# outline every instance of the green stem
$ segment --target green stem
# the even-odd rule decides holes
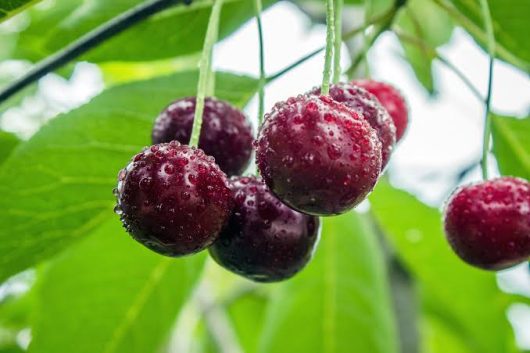
[[[490,147],[491,133],[491,116],[490,112],[491,106],[493,71],[495,52],[495,40],[491,15],[488,3],[488,0],[480,0],[481,10],[487,35],[487,44],[489,56],[488,81],[488,86],[485,104],[485,113],[484,124],[483,143],[482,158],[481,162],[482,174],[484,180],[488,180],[488,155]]]
[[[373,45],[377,39],[387,28],[387,26],[380,26],[376,33],[372,36],[366,41],[364,43],[363,48],[359,54],[352,60],[352,64],[350,66],[347,70],[346,73],[351,79],[359,66],[363,61],[366,56],[368,51]]]
[[[264,43],[262,23],[261,18],[262,4],[261,0],[254,0],[255,8],[256,14],[255,14],[258,31],[259,51],[259,72],[260,70],[258,92],[259,96],[258,115],[258,126],[262,126],[261,125],[263,119],[264,111],[264,89],[266,81],[265,67],[264,48]]]
[[[189,145],[196,148],[198,145],[202,123],[202,119],[204,108],[204,102],[209,79],[213,75],[211,67],[213,47],[217,40],[220,15],[223,0],[214,0],[209,20],[201,57],[198,82],[195,113],[191,136]]]
[[[326,0],[326,24],[327,28],[325,58],[321,91],[321,95],[327,95],[329,91],[333,51],[334,39],[334,33],[335,29],[334,24],[334,7],[333,0]]]
[[[266,82],[269,83],[279,78],[305,62],[310,59],[314,57],[326,49],[323,47],[321,47],[305,55],[293,63],[289,65],[283,69],[274,74],[271,75],[266,78]]]
[[[335,0],[335,9],[334,38],[333,71],[333,83],[338,83],[340,79],[341,73],[341,67],[340,62],[341,58],[342,36],[342,16],[343,0]]]
[[[364,3],[364,20],[363,18],[364,23],[368,22],[368,9],[373,7],[373,4],[372,0],[365,0]],[[363,31],[362,42],[362,50],[363,52],[367,52],[369,47],[368,40],[368,36],[367,31]],[[368,79],[369,73],[369,67],[368,63],[366,59],[366,55],[363,55],[364,69],[364,77]]]
[[[369,39],[367,43],[365,43],[362,50],[352,61],[352,63],[348,69],[347,68],[346,74],[351,78],[357,70],[357,69],[362,62],[366,55],[369,50],[382,33],[391,27],[401,5],[395,5],[388,12],[384,14],[383,22],[376,31]]]

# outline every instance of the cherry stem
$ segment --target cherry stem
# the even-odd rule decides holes
[[[84,35],[61,50],[49,56],[38,63],[23,76],[12,82],[3,89],[0,93],[0,104],[12,96],[40,78],[71,61],[114,36],[142,21],[156,14],[180,3],[190,4],[191,0],[186,1],[178,0],[155,0],[149,2],[143,3],[115,17],[89,32]]]
[[[326,0],[326,41],[325,58],[321,91],[321,95],[328,95],[329,91],[331,72],[333,55],[334,37],[335,32],[334,19],[334,0]]]
[[[368,10],[369,6],[373,6],[373,1],[371,0],[364,0],[364,14],[363,19],[365,23],[368,21]],[[368,42],[368,36],[367,31],[363,31],[362,42],[362,50],[363,52],[367,52],[369,43]],[[366,55],[363,55],[364,69],[364,76],[365,78],[369,78],[369,67],[368,63],[366,59]]]
[[[338,83],[340,79],[341,75],[341,66],[340,62],[341,58],[342,36],[342,16],[343,0],[335,0],[335,11],[334,36],[333,73],[333,83]]]
[[[484,180],[488,180],[488,156],[490,148],[491,132],[491,113],[490,115],[491,106],[493,75],[493,70],[495,54],[495,39],[491,15],[489,5],[487,0],[480,0],[482,16],[485,24],[485,28],[487,35],[487,45],[489,57],[488,78],[488,85],[485,103],[485,113],[484,124],[483,143],[482,158],[481,162],[482,176]]]
[[[262,0],[255,0],[255,15],[258,32],[259,50],[259,72],[258,93],[259,97],[258,110],[258,126],[262,126],[261,125],[263,119],[264,111],[264,98],[265,94],[264,90],[266,82],[265,66],[264,49],[264,40],[262,24],[261,18],[262,6]]]
[[[199,76],[198,81],[194,119],[189,146],[196,147],[198,146],[202,123],[205,97],[209,82],[213,75],[212,68],[212,56],[213,48],[218,38],[218,32],[220,15],[222,7],[223,0],[214,0],[209,20],[200,61]],[[211,84],[209,89],[213,92],[214,88]]]

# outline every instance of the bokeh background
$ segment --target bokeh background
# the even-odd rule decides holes
[[[441,208],[444,200],[456,185],[480,179],[479,163],[481,156],[484,106],[452,71],[436,60],[433,65],[436,92],[428,93],[417,80],[396,36],[391,33],[384,33],[369,52],[367,60],[370,75],[375,79],[389,82],[398,87],[406,98],[410,111],[410,124],[405,137],[396,149],[386,174],[394,187],[408,191],[430,206]],[[121,82],[127,75],[128,69],[118,63],[105,64],[100,66],[82,61],[69,68],[70,75],[49,74],[45,77],[20,100],[0,110],[0,128],[27,140],[45,123],[60,113],[69,111],[85,103],[103,91],[109,82]],[[263,14],[267,74],[277,72],[307,53],[322,46],[325,40],[325,29],[320,14],[304,13],[295,5],[287,1],[281,1],[267,9]],[[530,110],[530,81],[528,73],[496,60],[494,71],[492,108],[498,114],[517,117],[527,116]],[[214,56],[214,69],[258,76],[258,45],[256,24],[251,20],[216,46]],[[439,48],[440,53],[462,71],[482,94],[486,94],[487,84],[488,56],[464,30],[455,28],[448,43]],[[324,55],[318,55],[286,74],[266,87],[266,110],[270,109],[274,103],[305,91],[321,82]],[[530,297],[530,273],[527,263],[497,274],[498,286],[504,291]],[[520,303],[510,306],[506,314],[515,331],[517,345],[522,349],[530,350],[530,306]],[[30,270],[0,286],[0,302],[9,296],[20,295],[29,289],[34,277]],[[0,62],[0,84],[24,73],[30,65],[29,61],[6,59]],[[21,14],[0,25],[0,39],[25,27],[29,18]],[[345,14],[344,27],[352,28],[362,23],[362,9],[349,9]],[[192,65],[199,56],[191,55],[171,62],[168,71]],[[31,339],[31,330],[21,330],[16,339],[21,347],[27,347]],[[246,107],[246,111],[255,122],[257,111],[257,98]],[[351,53],[344,45],[342,67],[348,67]],[[349,49],[354,51],[362,46],[362,40],[348,43]],[[490,166],[492,175],[500,175],[493,158]],[[363,213],[371,208],[367,201],[358,208]],[[136,66],[136,70],[145,70],[148,77],[149,69]],[[49,0],[38,6],[53,6]],[[489,310],[486,302],[483,310]]]

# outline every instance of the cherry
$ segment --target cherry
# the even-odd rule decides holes
[[[396,141],[396,129],[393,121],[386,109],[380,104],[376,97],[361,87],[346,83],[338,83],[330,86],[329,95],[336,101],[342,103],[356,111],[362,115],[376,131],[381,142],[382,146],[382,169],[386,166],[389,160]],[[320,87],[316,87],[309,94],[320,95]]]
[[[518,263],[526,261],[530,256],[530,183],[521,179],[510,177],[503,177],[462,187],[456,190],[448,200],[445,210],[445,229],[449,243],[457,254],[467,263],[484,269],[498,270],[510,267]]]
[[[242,173],[249,164],[252,148],[253,135],[251,127],[245,115],[227,102],[211,97],[205,99],[202,127],[199,142],[199,148],[203,149],[206,154],[214,157],[216,162],[227,175],[237,175]],[[175,101],[162,111],[155,122],[152,133],[152,140],[154,144],[169,142],[175,140],[187,145],[190,139],[194,117],[196,97],[187,97]]]
[[[398,89],[387,83],[370,80],[353,80],[353,84],[363,88],[374,95],[380,102],[383,107],[388,111],[394,122],[396,129],[396,141],[400,141],[405,133],[408,123],[408,109],[405,101]]]
[[[300,213],[288,207],[281,202],[272,194],[263,181],[254,177],[233,177],[230,182],[235,205],[231,216],[219,238],[208,250],[218,264],[231,271],[252,280],[262,282],[271,282],[283,280],[293,276],[298,272],[310,261],[319,236],[319,218]]]
[[[226,176],[214,162],[213,158],[205,155],[203,151],[173,141],[168,144],[154,145],[135,156],[128,166],[120,172],[118,186],[116,190],[117,202],[116,210],[128,232],[138,241],[147,247],[161,254],[169,256],[180,256],[195,253],[204,249],[215,241],[230,213],[231,205],[231,194]]]
[[[373,188],[376,183],[381,170],[381,144],[374,129],[360,116],[354,111],[326,96],[311,96],[303,95],[276,104],[271,113],[267,114],[256,144],[256,154],[257,164],[268,187],[285,203],[291,207],[302,212],[315,215],[333,215],[343,213],[361,202]]]

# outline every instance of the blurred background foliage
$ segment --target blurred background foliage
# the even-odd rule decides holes
[[[514,305],[529,305],[530,298],[500,290],[495,274],[470,268],[455,257],[444,240],[439,209],[425,204],[412,195],[396,188],[385,178],[381,181],[363,210],[324,220],[321,242],[312,263],[293,280],[273,285],[260,285],[243,280],[216,267],[204,255],[178,259],[161,258],[130,240],[113,213],[114,199],[111,190],[115,186],[117,171],[147,143],[151,124],[163,105],[176,98],[195,94],[198,54],[201,48],[212,0],[197,0],[188,6],[177,5],[108,40],[77,60],[97,64],[104,81],[101,94],[91,100],[64,107],[38,105],[36,115],[44,109],[53,112],[36,123],[40,127],[35,134],[0,133],[0,283],[0,353],[28,352],[101,352],[105,353],[188,352],[224,352],[276,353],[287,352],[446,353],[521,353],[506,313]],[[0,88],[41,60],[105,22],[142,1],[138,0],[94,0],[82,2],[71,0],[0,0]],[[431,95],[438,90],[432,62],[447,61],[437,49],[449,41],[455,28],[463,29],[483,48],[486,38],[478,0],[409,0],[397,13],[391,27],[418,82]],[[530,66],[529,22],[530,3],[526,0],[490,0],[499,60],[528,74]],[[501,174],[530,178],[530,118],[496,116],[493,120],[493,151]],[[216,95],[244,108],[257,92],[257,78],[231,73],[217,72]],[[253,2],[246,0],[225,0],[220,29],[221,39],[229,36],[254,17]],[[346,0],[346,14],[355,13],[357,24],[376,18],[394,6],[392,0]],[[323,22],[323,1],[314,0],[291,1],[316,25]],[[38,88],[35,84],[0,105],[0,114],[34,98]],[[351,57],[358,55],[364,44],[354,41],[346,43]],[[68,79],[74,71],[74,62],[56,73]],[[265,0],[265,9],[277,2]]]

